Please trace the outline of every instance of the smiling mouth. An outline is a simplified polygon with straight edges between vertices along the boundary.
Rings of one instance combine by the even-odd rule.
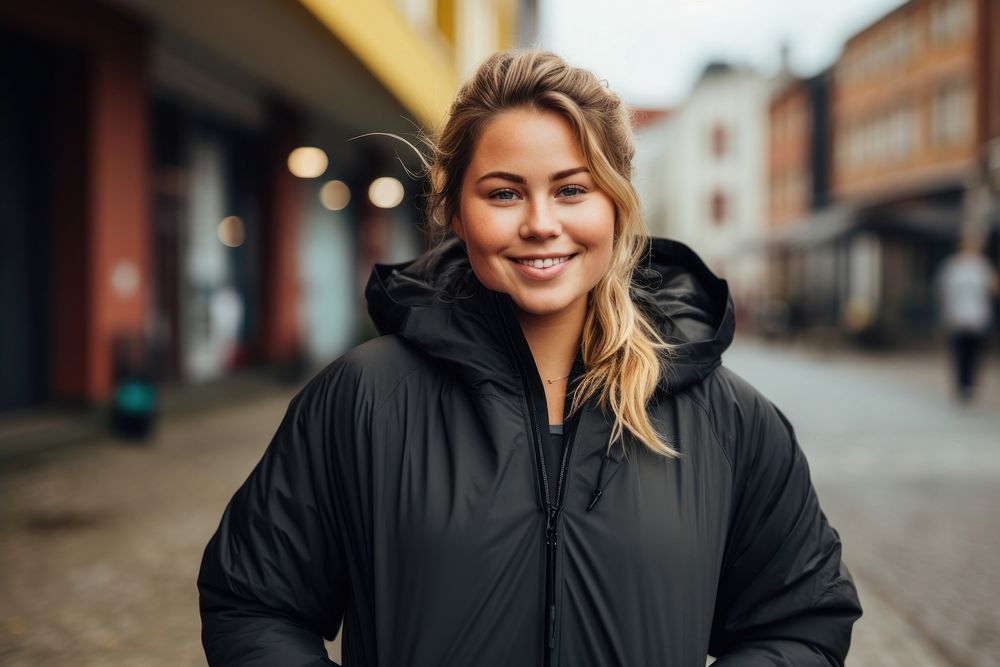
[[[541,269],[542,268],[547,268],[564,263],[571,259],[576,255],[566,255],[568,256],[541,258],[524,258],[526,259],[510,258],[515,262],[525,266]]]

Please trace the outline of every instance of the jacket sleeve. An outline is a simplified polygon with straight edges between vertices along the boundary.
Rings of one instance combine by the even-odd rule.
[[[785,416],[761,396],[755,395],[754,406],[736,429],[734,503],[717,596],[709,653],[717,657],[716,667],[797,667],[842,666],[848,651],[853,623],[862,615],[852,576],[842,561],[840,539],[822,511],[810,479],[808,465]]]
[[[331,516],[331,483],[325,413],[308,386],[292,403],[260,462],[228,504],[219,526],[205,550],[198,579],[204,650],[210,666],[239,665],[243,667],[280,665],[290,667],[337,664],[329,660],[322,638],[333,639],[342,619],[347,589],[344,561]]]

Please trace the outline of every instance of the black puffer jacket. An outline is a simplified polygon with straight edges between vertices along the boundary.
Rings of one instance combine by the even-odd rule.
[[[199,581],[204,646],[211,665],[329,665],[321,637],[331,638],[344,620],[343,664],[383,666],[598,665],[702,667],[709,652],[721,667],[842,665],[860,607],[835,531],[827,522],[812,488],[806,462],[786,418],[751,386],[719,364],[735,328],[728,288],[684,245],[656,239],[652,246],[652,272],[635,296],[652,312],[677,352],[649,409],[657,427],[684,456],[678,460],[659,457],[632,443],[616,444],[606,459],[610,422],[592,406],[567,422],[563,461],[543,461],[560,469],[558,489],[550,488],[542,471],[546,412],[543,389],[508,296],[487,291],[474,279],[459,251],[445,256],[438,267],[436,287],[395,267],[377,267],[367,290],[370,312],[384,335],[353,350],[324,370],[293,400],[264,457],[231,501],[204,555]]]

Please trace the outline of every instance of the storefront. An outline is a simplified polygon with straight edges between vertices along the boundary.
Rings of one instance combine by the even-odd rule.
[[[380,64],[380,30],[373,28],[363,44],[340,42],[346,18],[335,13],[318,17],[303,6],[268,0],[249,0],[239,13],[213,3],[181,2],[39,0],[0,7],[0,68],[7,90],[0,104],[0,129],[7,138],[0,162],[0,211],[3,215],[0,308],[5,323],[0,340],[0,411],[58,403],[101,405],[110,398],[123,365],[140,365],[159,381],[212,382],[244,367],[287,368],[328,361],[367,333],[361,295],[371,262],[411,258],[422,246],[415,195],[421,190],[396,159],[405,147],[385,137],[351,140],[367,132],[409,133],[441,111],[438,101],[418,98],[423,86],[450,93],[455,73],[386,3],[377,3],[380,15],[395,17],[393,48],[406,48],[405,78],[387,83]],[[290,157],[302,147],[323,155],[321,168],[297,174]]]

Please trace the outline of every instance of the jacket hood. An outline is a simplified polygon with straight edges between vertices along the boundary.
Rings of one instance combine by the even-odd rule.
[[[369,313],[380,334],[397,334],[451,368],[478,392],[513,387],[510,353],[498,318],[513,318],[514,312],[511,297],[484,288],[472,272],[464,249],[456,240],[449,241],[413,262],[374,266],[366,291]],[[665,340],[673,346],[673,356],[662,364],[661,388],[674,394],[701,380],[721,363],[721,356],[732,341],[735,325],[734,307],[727,283],[714,275],[690,248],[677,241],[651,238],[647,263],[636,270],[633,299],[652,318]]]

